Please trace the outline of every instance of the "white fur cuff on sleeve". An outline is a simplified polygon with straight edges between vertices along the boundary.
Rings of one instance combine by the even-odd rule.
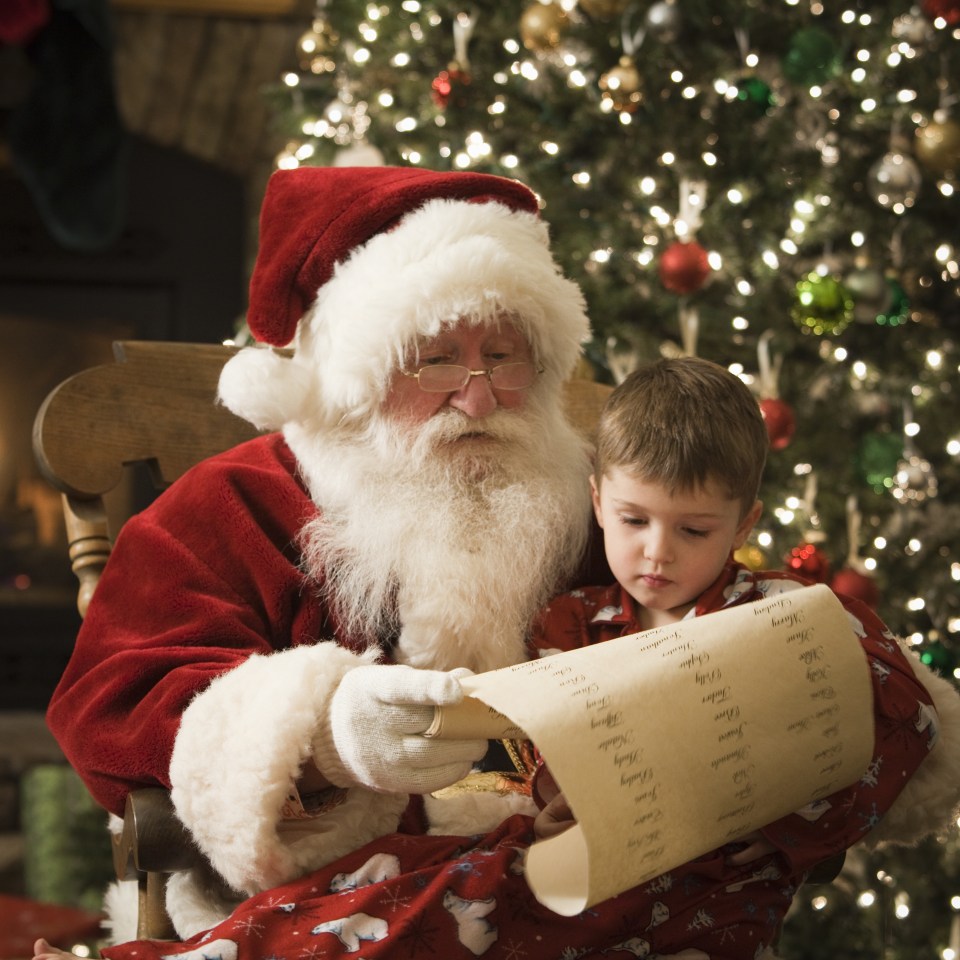
[[[264,656],[254,656],[220,677],[193,700],[183,715],[170,764],[173,803],[179,816],[216,870],[237,890],[248,892],[269,887],[298,875],[301,870],[294,852],[277,834],[281,808],[302,767],[311,754],[311,745],[320,717],[325,716],[329,699],[345,672],[369,661],[328,641],[314,646],[302,646]]]

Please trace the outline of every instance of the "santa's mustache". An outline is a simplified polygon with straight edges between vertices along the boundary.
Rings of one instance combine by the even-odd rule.
[[[448,409],[437,413],[417,428],[414,441],[415,448],[428,450],[463,439],[487,439],[504,443],[514,443],[526,439],[530,433],[530,424],[518,412],[498,410],[481,419],[471,417],[455,409]]]

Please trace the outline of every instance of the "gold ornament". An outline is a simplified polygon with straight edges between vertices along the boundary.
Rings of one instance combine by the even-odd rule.
[[[933,121],[917,129],[914,152],[920,163],[929,170],[936,173],[945,174],[960,170],[960,123],[947,119],[942,122]]]
[[[600,20],[609,20],[621,15],[627,7],[629,0],[579,0],[579,8],[590,17]]]
[[[317,74],[332,72],[336,70],[336,63],[331,54],[336,48],[339,43],[339,37],[325,19],[317,18],[306,32],[301,35],[297,42],[296,49],[301,69]]]
[[[555,49],[559,44],[569,25],[569,17],[558,4],[534,2],[521,14],[520,31],[522,42],[527,49],[536,52],[544,52]]]
[[[631,57],[625,55],[620,58],[619,64],[600,77],[599,86],[603,92],[602,99],[605,105],[608,105],[618,112],[633,113],[643,101],[640,76]]]
[[[758,546],[751,544],[746,544],[734,552],[734,559],[752,571],[756,572],[765,568],[767,561],[764,553]]]

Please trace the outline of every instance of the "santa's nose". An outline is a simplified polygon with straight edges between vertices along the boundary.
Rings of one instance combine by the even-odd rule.
[[[497,399],[487,376],[478,374],[470,377],[465,386],[451,394],[447,404],[473,418],[480,418],[490,415],[496,408],[498,404]]]

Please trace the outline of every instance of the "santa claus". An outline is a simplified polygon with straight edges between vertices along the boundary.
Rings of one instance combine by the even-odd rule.
[[[587,449],[562,413],[560,386],[574,368],[589,328],[580,291],[555,266],[535,195],[518,182],[486,175],[393,168],[309,169],[274,173],[264,200],[247,323],[261,345],[243,350],[223,369],[220,399],[237,414],[273,432],[198,466],[122,530],[49,713],[50,724],[98,801],[120,814],[128,790],[153,783],[171,787],[176,811],[217,873],[236,895],[249,895],[304,874],[396,828],[412,794],[428,794],[463,778],[488,747],[485,741],[440,741],[421,738],[436,705],[459,699],[456,668],[484,671],[523,660],[526,627],[538,607],[568,581],[582,560],[590,522]],[[477,799],[428,798],[427,815],[451,833],[477,833],[530,804],[520,793]],[[226,916],[233,902],[206,879],[184,874],[170,883],[169,909],[180,936],[188,936]]]

